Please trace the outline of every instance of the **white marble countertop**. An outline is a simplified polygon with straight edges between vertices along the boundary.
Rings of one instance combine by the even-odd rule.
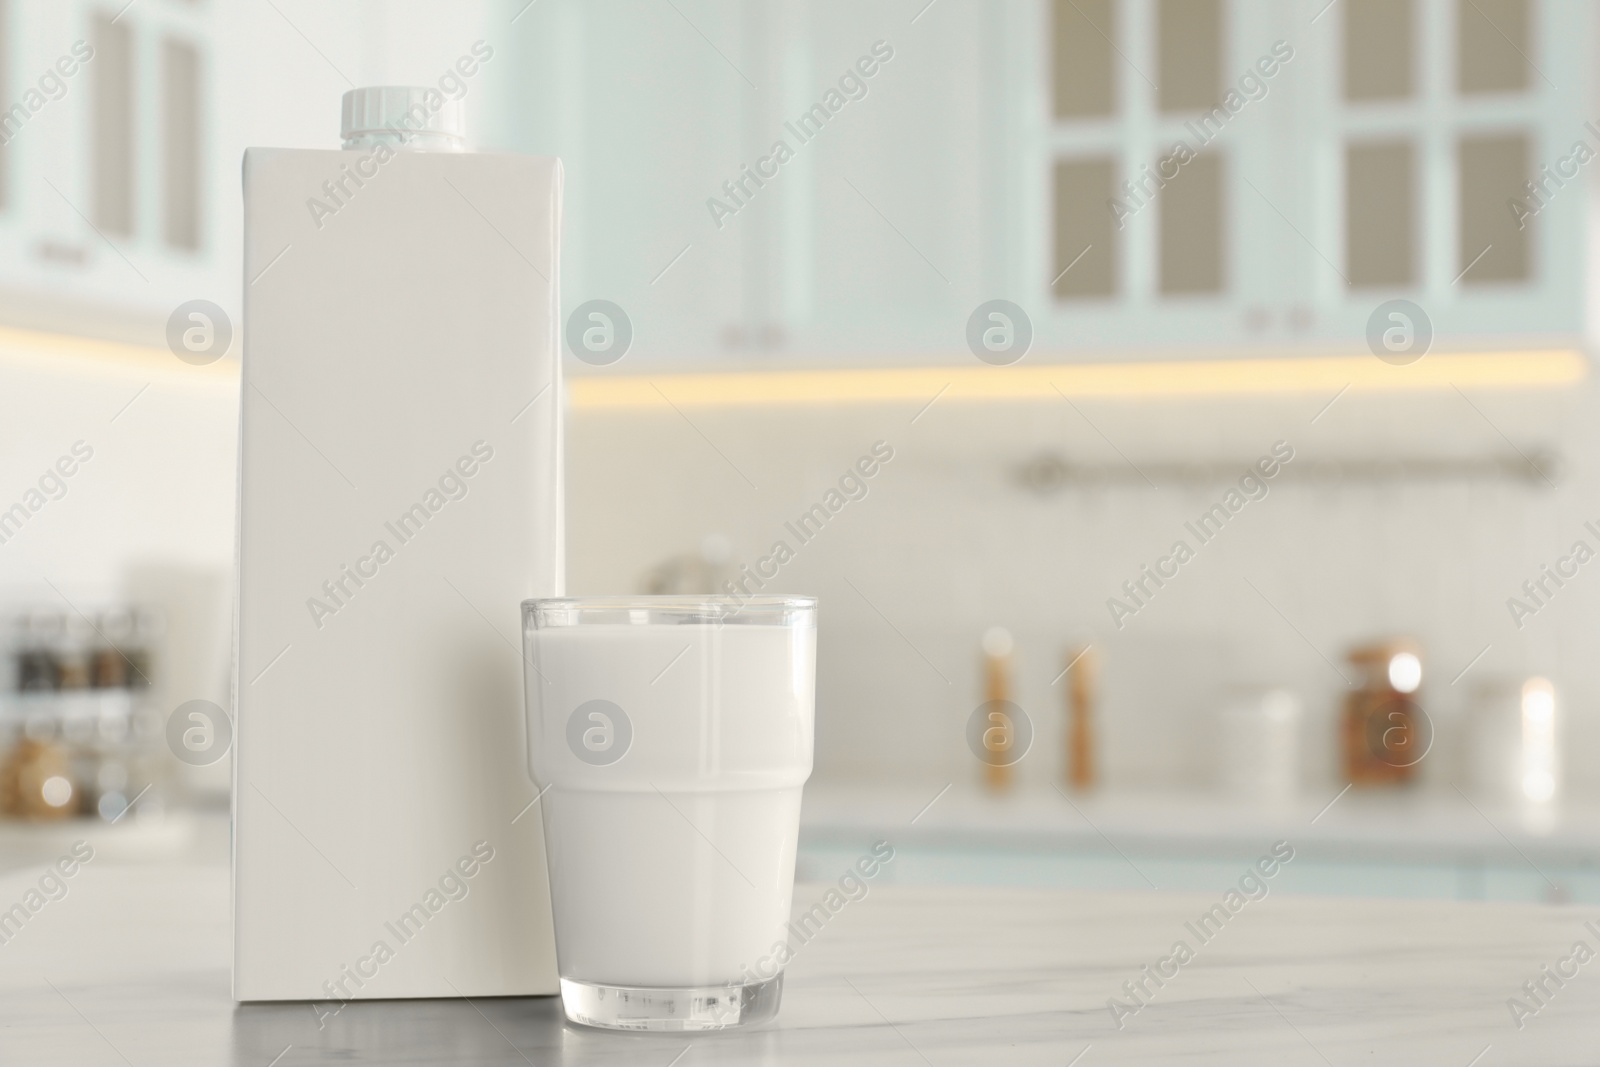
[[[1275,893],[1245,905],[1204,943],[1187,926],[1223,896],[1082,893],[904,887],[881,883],[834,915],[791,964],[779,1020],[752,1032],[684,1037],[605,1033],[567,1026],[553,998],[356,1003],[324,1023],[309,1005],[234,1005],[229,996],[229,894],[225,867],[173,861],[129,864],[106,858],[79,871],[66,897],[48,903],[0,949],[0,1064],[275,1066],[361,1062],[396,1064],[616,1064],[694,1067],[703,1064],[1077,1064],[1133,1063],[1498,1065],[1592,1063],[1600,1044],[1600,962],[1589,962],[1518,1029],[1506,1001],[1581,940],[1600,951],[1600,910],[1561,906],[1306,898]],[[1195,953],[1138,1013],[1116,1027],[1106,1001],[1159,961],[1181,938]],[[0,876],[0,909],[37,884],[37,869]],[[823,887],[801,885],[796,907],[810,907]]]

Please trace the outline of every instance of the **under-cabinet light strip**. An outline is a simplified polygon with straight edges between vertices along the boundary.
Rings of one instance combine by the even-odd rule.
[[[236,357],[242,345],[236,335],[230,347],[234,357],[225,357],[208,364],[194,365],[183,362],[167,349],[138,343],[11,327],[0,325],[0,363],[36,367],[48,370],[93,374],[107,372],[132,377],[181,380],[191,383],[217,383],[238,382],[240,363]]]
[[[1063,364],[1026,362],[1008,367],[966,366],[678,373],[654,375],[568,374],[570,406],[585,410],[685,407],[744,407],[830,405],[849,403],[925,404],[937,396],[942,401],[1051,400],[1062,396],[1111,398],[1228,396],[1351,391],[1398,392],[1485,388],[1553,388],[1575,384],[1588,377],[1588,358],[1575,348],[1431,354],[1408,366],[1393,366],[1369,355],[1317,356]],[[186,365],[161,348],[0,326],[0,360],[35,362],[75,358],[193,379],[236,379],[240,363],[233,357],[201,368]]]
[[[831,405],[845,403],[927,403],[936,396],[951,401],[1045,400],[1067,397],[1180,397],[1352,391],[1383,392],[1487,388],[1547,388],[1575,384],[1588,376],[1587,358],[1580,350],[1560,349],[1429,355],[1409,366],[1393,366],[1370,355],[1078,364],[1022,364],[1006,367],[923,367],[846,370],[801,370],[645,375],[568,375],[570,403],[576,409],[629,409],[650,408]]]

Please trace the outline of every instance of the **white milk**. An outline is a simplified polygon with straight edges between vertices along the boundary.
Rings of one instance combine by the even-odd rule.
[[[812,769],[815,629],[809,618],[804,626],[592,623],[532,631],[528,634],[531,768],[540,788],[549,859],[559,972],[563,978],[620,986],[681,987],[751,982],[744,972],[783,938],[791,901],[802,785]],[[625,722],[606,708],[580,719],[594,760],[620,757],[602,766],[584,762],[569,744],[569,722],[575,709],[595,699],[620,707]]]

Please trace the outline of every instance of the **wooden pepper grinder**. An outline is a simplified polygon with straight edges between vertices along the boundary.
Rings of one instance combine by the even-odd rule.
[[[1086,793],[1094,789],[1097,783],[1097,773],[1094,723],[1098,676],[1098,657],[1091,646],[1069,648],[1067,656],[1067,696],[1068,728],[1066,732],[1067,749],[1065,759],[1067,785],[1075,792]]]
[[[1011,634],[1004,628],[996,626],[986,630],[981,643],[984,660],[986,706],[990,708],[991,725],[984,731],[982,744],[990,757],[984,760],[985,786],[993,793],[1008,792],[1013,783],[1012,750],[1016,743],[1016,725],[1006,712],[996,710],[1002,702],[1010,703],[1011,697],[1011,656],[1014,644]]]

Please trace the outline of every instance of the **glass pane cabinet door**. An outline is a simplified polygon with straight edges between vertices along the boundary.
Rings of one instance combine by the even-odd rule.
[[[1581,44],[1593,36],[1594,11],[1573,0],[1115,0],[1044,0],[1012,15],[1019,52],[1031,57],[1031,73],[1012,89],[1029,188],[1009,221],[1020,235],[1020,264],[1040,343],[1071,359],[1108,351],[1211,355],[1226,351],[1363,348],[1368,318],[1383,301],[1402,296],[1423,306],[1441,343],[1461,334],[1566,342],[1583,331],[1584,198],[1574,176],[1600,148],[1600,133],[1584,125],[1588,77]],[[1197,335],[1209,339],[1205,352],[1187,342]]]
[[[1311,317],[1305,292],[1306,256],[1283,232],[1283,216],[1310,213],[1289,113],[1308,74],[1302,52],[1289,41],[1290,5],[1216,0],[1049,0],[1012,9],[1009,31],[1024,62],[1009,86],[1019,163],[1028,176],[1007,215],[1016,253],[1006,280],[1033,314],[1040,345],[1067,359],[1137,348],[1155,351],[1187,346],[1197,335],[1220,347],[1304,330]]]
[[[6,85],[0,117],[0,309],[12,325],[114,336],[139,335],[200,294],[233,305],[239,288],[220,282],[238,261],[237,218],[227,210],[238,198],[238,155],[224,155],[214,103],[235,71],[222,62],[231,15],[212,5],[151,5],[118,18],[118,8],[76,0],[46,4],[0,1],[0,73]]]
[[[1582,106],[1591,89],[1585,55],[1595,31],[1594,6],[1571,0],[1343,0],[1315,24],[1313,62],[1333,75],[1316,79],[1303,134],[1317,217],[1333,223],[1314,234],[1341,272],[1317,278],[1318,340],[1358,342],[1375,307],[1391,297],[1409,298],[1424,310],[1440,347],[1471,334],[1474,347],[1570,343],[1584,330],[1585,195],[1576,177],[1584,162],[1600,152],[1600,133],[1586,124]]]

